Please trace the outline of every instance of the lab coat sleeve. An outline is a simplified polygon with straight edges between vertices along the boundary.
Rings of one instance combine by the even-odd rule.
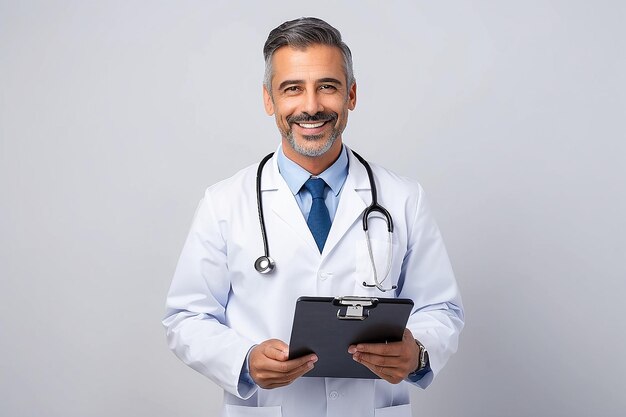
[[[228,275],[226,255],[226,246],[221,231],[222,224],[217,220],[212,207],[209,189],[199,205],[177,266],[166,301],[166,315],[162,322],[165,327],[169,347],[184,363],[204,375],[235,396],[247,399],[257,390],[257,386],[243,382],[240,377],[248,352],[254,344],[226,325],[225,312],[230,286]]]
[[[409,318],[407,326],[417,340],[425,346],[428,351],[431,371],[418,381],[408,381],[425,389],[444,366],[453,353],[457,350],[459,335],[464,325],[464,313],[460,294],[448,256],[439,230],[431,214],[422,188],[418,186],[417,200],[407,205],[407,216],[413,211],[414,217],[412,225],[409,223],[407,250],[403,263],[399,284],[399,297],[411,298],[414,302],[414,308]]]

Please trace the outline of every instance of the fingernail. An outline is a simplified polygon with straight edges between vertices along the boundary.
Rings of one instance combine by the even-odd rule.
[[[312,356],[310,359],[312,362],[313,363],[317,362],[318,360],[319,359],[315,356]]]
[[[356,354],[354,355],[353,356],[353,360],[358,362],[359,360],[358,355]]]
[[[353,354],[357,351],[356,347],[352,346],[350,346],[348,350],[348,353]]]
[[[314,367],[314,363],[313,362],[309,362],[307,367],[309,368],[307,369],[312,369]]]

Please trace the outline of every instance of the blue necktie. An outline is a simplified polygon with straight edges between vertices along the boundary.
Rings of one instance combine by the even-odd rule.
[[[311,231],[320,252],[322,252],[325,243],[331,226],[331,222],[328,210],[324,200],[324,192],[326,184],[322,178],[310,178],[305,182],[304,187],[309,191],[312,196],[312,204],[307,223]]]

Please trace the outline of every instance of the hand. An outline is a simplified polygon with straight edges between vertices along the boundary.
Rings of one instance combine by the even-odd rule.
[[[281,341],[276,339],[270,339],[256,346],[251,350],[249,358],[249,372],[251,377],[258,386],[265,389],[271,389],[287,385],[311,370],[318,359],[316,355],[306,355],[296,359],[288,360],[288,345]]]
[[[348,352],[353,355],[354,360],[364,365],[374,373],[383,379],[393,384],[397,384],[406,378],[409,374],[417,369],[419,361],[419,348],[410,330],[405,329],[403,336],[402,341],[389,343],[362,343],[350,346]]]

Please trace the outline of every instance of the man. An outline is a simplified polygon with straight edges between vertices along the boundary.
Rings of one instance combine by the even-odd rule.
[[[389,259],[386,224],[374,216],[370,218],[369,246],[362,227],[362,213],[373,198],[365,167],[342,142],[342,133],[347,124],[348,114],[356,106],[356,85],[353,74],[351,53],[337,30],[320,19],[304,18],[284,23],[271,32],[264,48],[266,67],[263,95],[266,113],[274,116],[282,139],[279,148],[262,171],[261,194],[269,247],[277,265],[271,273],[260,274],[254,264],[264,246],[260,230],[255,189],[258,164],[247,168],[232,177],[208,188],[197,210],[168,294],[165,324],[170,348],[188,365],[210,378],[225,390],[224,416],[410,416],[408,385],[427,387],[457,347],[458,337],[464,323],[460,296],[438,228],[431,217],[420,185],[372,164],[379,202],[392,214],[394,225],[392,255]],[[378,375],[381,379],[355,379],[303,377],[319,359],[313,354],[288,361],[289,341],[296,298],[303,296],[342,296],[349,295],[409,298],[415,302],[402,341],[385,344],[360,344],[346,348],[353,359]],[[384,274],[388,259],[390,263],[388,274]]]

